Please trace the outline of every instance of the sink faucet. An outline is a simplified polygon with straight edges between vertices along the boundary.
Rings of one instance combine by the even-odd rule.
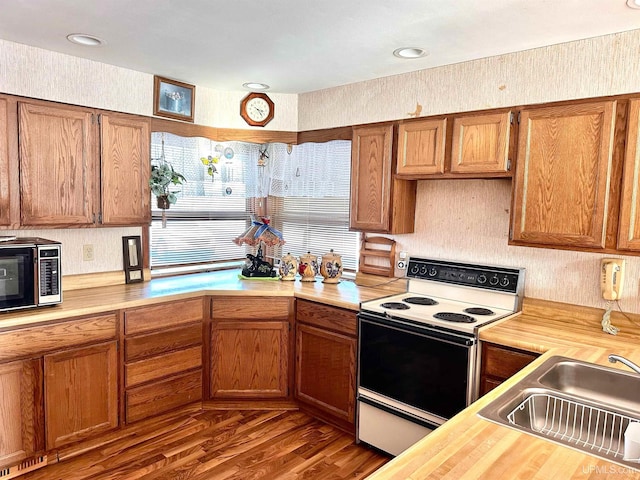
[[[631,361],[619,355],[613,354],[608,355],[609,362],[613,363],[620,362],[627,366],[635,372],[639,374],[640,374],[640,366],[637,365]]]

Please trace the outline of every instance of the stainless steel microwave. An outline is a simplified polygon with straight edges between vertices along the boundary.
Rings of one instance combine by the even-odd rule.
[[[61,246],[59,242],[37,238],[0,237],[0,312],[12,310],[58,304],[62,302],[61,273]]]

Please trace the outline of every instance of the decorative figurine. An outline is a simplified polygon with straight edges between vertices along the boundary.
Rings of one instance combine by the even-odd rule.
[[[276,273],[273,268],[272,264],[264,260],[263,257],[262,247],[260,244],[256,255],[248,254],[247,255],[248,260],[242,270],[242,275],[245,277],[275,277]]]
[[[330,252],[322,256],[322,261],[320,269],[320,273],[324,278],[323,283],[339,283],[341,275],[343,271],[343,267],[340,255],[334,253],[332,248]]]

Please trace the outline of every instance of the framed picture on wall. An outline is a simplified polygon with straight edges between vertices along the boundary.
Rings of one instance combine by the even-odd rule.
[[[166,117],[190,122],[194,122],[195,86],[158,76],[154,76],[154,115]]]
[[[125,281],[128,285],[130,283],[143,282],[143,260],[141,246],[141,236],[122,236],[123,248],[123,258],[125,277]]]

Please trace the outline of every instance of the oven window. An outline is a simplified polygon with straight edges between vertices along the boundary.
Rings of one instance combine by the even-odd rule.
[[[34,302],[33,254],[30,247],[27,249],[4,249],[0,250],[0,308],[12,308],[24,306],[31,306]]]
[[[362,321],[360,327],[360,386],[433,414],[448,419],[466,407],[468,381],[469,347],[449,343],[417,334]]]

